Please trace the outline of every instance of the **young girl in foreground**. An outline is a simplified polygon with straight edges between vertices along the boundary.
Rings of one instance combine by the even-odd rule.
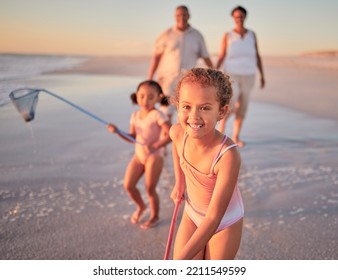
[[[139,105],[140,109],[132,114],[130,121],[130,130],[129,135],[135,138],[140,143],[145,145],[135,144],[135,153],[126,170],[124,180],[124,187],[130,197],[135,203],[137,207],[136,211],[131,215],[131,221],[134,225],[139,222],[146,208],[146,205],[139,191],[136,186],[140,178],[145,174],[145,185],[150,207],[150,217],[145,223],[141,224],[141,228],[146,229],[154,227],[159,219],[159,198],[156,190],[156,186],[162,170],[163,164],[163,147],[170,142],[169,133],[170,126],[167,117],[161,112],[154,108],[155,104],[159,101],[162,96],[162,91],[160,85],[154,81],[149,80],[143,82],[138,86],[136,94],[131,95],[133,102]],[[108,130],[113,133],[118,133],[120,137],[130,142],[130,141],[117,132],[115,125],[109,123]],[[162,130],[165,132],[166,137],[160,138]]]
[[[218,131],[215,127],[218,121],[225,117],[232,94],[231,84],[228,76],[217,70],[210,69],[194,68],[185,73],[179,82],[176,89],[176,100],[179,122],[171,127],[170,136],[173,142],[172,148],[176,182],[170,197],[175,201],[185,198],[185,207],[174,245],[174,259],[234,259],[240,246],[244,210],[242,200],[237,183],[240,167],[240,156],[234,142],[229,138]]]

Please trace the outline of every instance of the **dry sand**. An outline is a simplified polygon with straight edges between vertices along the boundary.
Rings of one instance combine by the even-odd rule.
[[[162,259],[173,209],[169,194],[174,179],[171,160],[168,156],[158,188],[161,200],[161,222],[157,227],[148,231],[143,231],[128,221],[134,208],[122,187],[124,169],[133,151],[133,147],[108,133],[104,127],[82,114],[52,98],[41,96],[38,106],[36,119],[29,125],[25,125],[11,105],[1,108],[0,179],[1,218],[0,223],[0,259]],[[238,259],[337,259],[338,221],[338,169],[337,165],[338,147],[338,120],[336,110],[327,109],[337,104],[337,95],[332,94],[332,88],[337,88],[336,72],[296,71],[273,62],[266,64],[267,87],[262,91],[255,89],[248,118],[243,129],[243,135],[249,144],[241,150],[242,164],[240,183],[246,210],[244,232]],[[139,64],[125,66],[125,61],[117,61],[113,58],[100,58],[89,61],[81,67],[32,79],[30,83],[34,86],[44,87],[69,99],[103,118],[116,123],[122,129],[127,130],[129,116],[133,109],[129,101],[129,95],[146,75],[148,66],[146,58],[140,59]],[[125,76],[133,67],[132,75]],[[320,103],[311,101],[319,97]]]

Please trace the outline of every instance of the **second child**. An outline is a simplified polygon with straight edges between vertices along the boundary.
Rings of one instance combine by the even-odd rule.
[[[130,219],[133,224],[139,223],[146,209],[146,205],[137,186],[137,184],[144,173],[145,186],[150,208],[150,216],[148,220],[140,225],[142,229],[147,229],[155,226],[159,219],[159,199],[156,188],[163,166],[163,148],[171,141],[168,134],[170,126],[167,116],[155,108],[155,104],[161,100],[159,99],[163,96],[161,87],[156,81],[148,80],[139,84],[136,93],[131,96],[132,100],[141,108],[132,114],[130,121],[130,126],[129,135],[136,139],[135,149],[135,153],[129,163],[124,176],[124,187],[130,197],[135,203],[137,208]],[[126,139],[118,130],[114,124],[109,124],[108,129],[110,132],[119,134],[120,137],[130,142],[130,140]],[[166,136],[161,138],[161,134]]]

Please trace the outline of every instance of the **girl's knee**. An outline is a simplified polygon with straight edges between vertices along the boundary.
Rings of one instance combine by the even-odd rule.
[[[136,187],[134,187],[129,184],[124,184],[124,188],[127,193],[128,191],[128,193],[133,191],[135,188]]]
[[[152,198],[157,197],[156,186],[152,186],[150,187],[146,187],[146,195],[150,198]]]
[[[123,184],[125,191],[129,192],[133,192],[136,188],[136,183],[131,182],[133,181],[125,180],[124,184]]]

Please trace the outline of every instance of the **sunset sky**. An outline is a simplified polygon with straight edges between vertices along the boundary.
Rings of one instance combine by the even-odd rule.
[[[114,55],[151,55],[153,48],[153,44],[159,33],[174,24],[174,11],[177,5],[183,4],[189,7],[191,15],[190,24],[201,31],[204,36],[210,53],[214,54],[218,53],[224,32],[233,27],[233,21],[230,15],[232,8],[240,4],[248,10],[248,17],[245,25],[256,32],[261,55],[292,55],[321,50],[338,50],[338,38],[337,34],[338,24],[338,0],[332,0],[250,0],[243,1],[223,0],[193,0],[189,1],[163,0],[28,0],[0,0],[0,32],[1,36],[0,53],[59,54],[97,55],[101,56]]]

